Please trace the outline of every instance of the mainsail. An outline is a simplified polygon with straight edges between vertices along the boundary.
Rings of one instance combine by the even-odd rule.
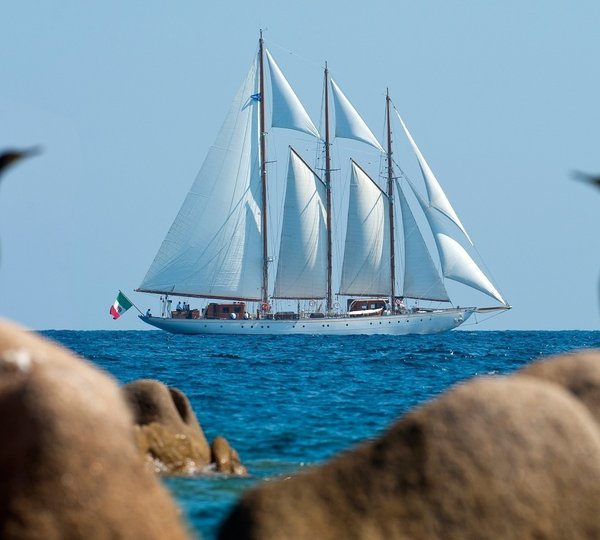
[[[166,294],[173,292],[190,296],[261,300],[262,256],[260,205],[260,174],[258,140],[258,100],[251,98],[258,93],[257,63],[254,62],[234,100],[223,124],[180,210],[138,290]]]
[[[322,181],[306,164],[291,147],[284,209],[283,226],[273,298],[316,299],[324,298],[327,293],[327,237],[325,207],[326,189]]]
[[[172,293],[193,296],[247,300],[261,300],[264,296],[263,286],[264,248],[261,202],[261,162],[259,116],[259,107],[264,98],[259,89],[259,71],[258,60],[253,63],[247,76],[232,104],[214,145],[210,149],[198,175],[143,281],[138,290],[166,294]],[[271,126],[302,131],[318,138],[320,134],[270,53],[265,49],[270,71],[272,97]]]
[[[353,160],[352,167],[345,248],[341,274],[340,294],[361,296],[388,295],[390,286],[390,254],[388,201],[387,196],[375,183]]]

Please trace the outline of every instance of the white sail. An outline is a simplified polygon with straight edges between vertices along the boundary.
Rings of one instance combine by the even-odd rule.
[[[364,142],[376,148],[381,152],[385,152],[383,148],[371,131],[365,122],[332,78],[331,83],[335,114],[335,137],[354,139]]]
[[[405,262],[404,269],[403,292],[404,297],[436,301],[449,301],[450,299],[420,231],[399,183],[396,181],[397,192],[400,203],[400,207],[403,226],[404,246],[404,256]]]
[[[389,220],[387,196],[353,160],[350,188],[347,229],[341,276],[340,294],[358,296],[382,296],[389,295],[391,278],[390,267]]]
[[[280,298],[316,299],[325,297],[327,293],[327,236],[325,207],[326,191],[325,185],[297,154],[291,147],[284,209],[283,224],[276,277],[273,297]]]
[[[271,95],[272,109],[272,113],[271,126],[276,127],[292,129],[307,133],[315,137],[319,138],[320,134],[306,111],[269,51],[265,49],[270,72],[272,96]]]
[[[455,224],[443,213],[436,208],[430,208],[410,182],[412,189],[425,213],[434,236],[440,257],[444,277],[457,281],[476,289],[490,296],[506,306],[507,304],[498,291],[462,245],[453,238],[448,225]]]
[[[257,66],[254,62],[227,115],[214,144],[209,150],[202,167],[139,289],[146,292],[173,293],[211,297],[256,300],[261,299],[262,271],[262,246],[260,205],[260,182],[258,136],[258,102],[252,98],[257,92]]]
[[[458,226],[472,245],[472,242],[469,236],[449,201],[442,188],[408,130],[403,120],[397,110],[395,110],[397,116],[416,156],[420,166],[425,183],[429,199],[429,206],[437,209],[444,214]]]

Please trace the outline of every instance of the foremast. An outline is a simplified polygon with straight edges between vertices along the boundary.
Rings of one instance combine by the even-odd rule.
[[[261,299],[263,312],[268,310],[269,302],[269,270],[268,266],[269,262],[268,250],[267,215],[267,185],[266,152],[265,103],[264,62],[264,44],[262,34],[262,30],[260,30],[259,47],[259,98],[258,102],[259,110],[260,150],[261,203],[262,240],[263,248]]]

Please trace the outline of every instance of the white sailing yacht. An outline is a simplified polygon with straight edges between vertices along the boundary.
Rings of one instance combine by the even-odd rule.
[[[171,333],[267,335],[317,334],[334,335],[369,334],[407,335],[444,332],[462,325],[473,313],[503,310],[510,307],[470,254],[471,240],[399,114],[394,110],[420,165],[427,193],[424,198],[406,177],[400,183],[394,172],[391,138],[392,105],[388,94],[386,102],[387,146],[385,150],[325,68],[324,131],[322,136],[263,42],[261,33],[257,55],[194,182],[145,277],[137,291],[161,295],[161,316],[139,316],[146,323]],[[332,175],[330,125],[330,99],[334,103],[335,137],[358,140],[380,152],[387,162],[386,189],[382,189],[356,161],[352,160],[343,258],[338,268],[339,283],[334,283],[332,215]],[[296,130],[311,137],[324,148],[324,174],[322,179],[291,146],[278,251],[270,243],[268,189],[279,179],[268,177],[266,138],[269,127]],[[499,305],[491,307],[454,307],[404,194],[405,187],[413,191],[435,239],[443,277],[463,283],[492,297]],[[203,307],[171,310],[171,297],[203,299]],[[395,244],[401,245],[403,276],[398,275],[396,262],[401,260]],[[401,221],[402,243],[397,238],[395,220]],[[267,89],[265,70],[271,83]]]

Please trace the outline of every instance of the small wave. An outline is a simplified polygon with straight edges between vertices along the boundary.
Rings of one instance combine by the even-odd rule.
[[[208,356],[214,358],[219,358],[232,359],[239,360],[243,359],[243,357],[239,355],[231,353],[223,353],[219,352],[217,353],[213,353]]]

